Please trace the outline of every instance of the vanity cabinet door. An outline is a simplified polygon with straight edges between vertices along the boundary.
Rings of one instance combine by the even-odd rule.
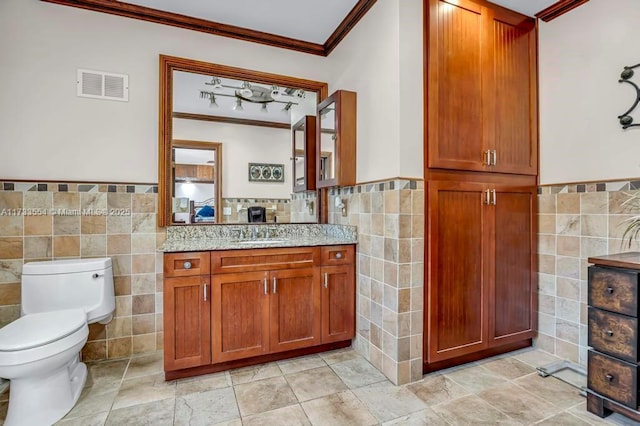
[[[322,343],[326,343],[342,341],[352,339],[355,334],[355,277],[353,264],[340,266],[330,266],[322,267],[321,271],[322,289]]]
[[[270,272],[271,311],[270,326],[270,352],[276,352],[313,346],[321,343],[321,309],[320,276],[319,268],[306,268],[275,271]]]
[[[216,363],[266,354],[269,350],[269,273],[264,271],[212,275],[212,310],[211,308],[213,362]]]
[[[318,108],[316,152],[316,176],[318,188],[338,186],[352,186],[356,184],[356,93],[343,90],[336,92],[319,104]]]
[[[164,278],[164,359],[165,371],[174,370],[205,365],[211,363],[210,324],[210,297],[208,293],[210,288],[210,276],[188,276]]]

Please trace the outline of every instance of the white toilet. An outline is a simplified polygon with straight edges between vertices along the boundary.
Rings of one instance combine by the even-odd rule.
[[[60,419],[73,408],[79,397],[87,377],[87,366],[80,361],[80,352],[88,337],[88,323],[98,322],[106,323],[111,320],[115,307],[112,265],[110,258],[59,260],[27,263],[23,266],[21,292],[22,317],[0,329],[0,377],[10,380],[10,394],[5,426],[38,425],[51,425]]]

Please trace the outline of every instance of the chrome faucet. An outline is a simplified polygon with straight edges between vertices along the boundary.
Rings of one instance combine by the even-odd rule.
[[[252,229],[252,239],[254,239],[254,240],[258,238],[258,228],[257,226]]]

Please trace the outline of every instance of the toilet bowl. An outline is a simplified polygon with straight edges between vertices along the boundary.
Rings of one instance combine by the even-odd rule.
[[[115,305],[112,271],[110,259],[79,259],[72,262],[68,261],[37,262],[24,265],[22,284],[22,317],[0,329],[0,377],[10,380],[10,393],[5,426],[48,425],[55,423],[71,410],[77,401],[86,381],[87,373],[86,365],[80,361],[80,352],[88,338],[88,323],[111,318]]]

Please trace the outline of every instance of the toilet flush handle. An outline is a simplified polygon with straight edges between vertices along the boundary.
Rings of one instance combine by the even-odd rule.
[[[92,276],[92,278],[96,279],[97,278],[101,276],[104,276],[104,273],[94,273]]]

